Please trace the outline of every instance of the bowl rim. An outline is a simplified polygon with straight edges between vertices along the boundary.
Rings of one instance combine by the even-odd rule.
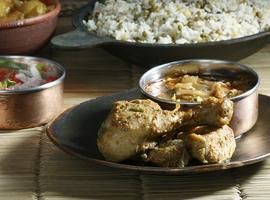
[[[55,67],[61,72],[61,76],[59,77],[55,80],[51,82],[40,85],[35,87],[17,90],[0,90],[0,95],[5,95],[22,94],[38,92],[44,90],[51,88],[62,83],[64,80],[66,76],[66,71],[64,67],[58,63],[52,60],[50,60],[46,58],[29,56],[22,56],[12,55],[8,55],[6,56],[0,56],[0,59],[11,59],[15,60],[16,59],[20,59],[25,58],[30,60],[43,61],[54,66]]]
[[[24,19],[8,22],[4,23],[0,23],[0,30],[5,29],[17,28],[25,26],[28,26],[41,23],[49,19],[49,18],[53,18],[57,16],[60,12],[61,8],[61,4],[59,0],[52,0],[53,4],[54,6],[55,4],[55,8],[49,12],[39,16]]]
[[[158,102],[170,104],[178,104],[190,106],[197,105],[201,104],[200,103],[194,102],[178,102],[176,101],[159,98],[145,91],[143,84],[145,78],[152,74],[154,72],[164,68],[168,68],[174,65],[176,65],[188,63],[192,62],[203,63],[217,63],[236,66],[246,70],[247,71],[255,77],[256,84],[251,88],[243,93],[239,95],[230,98],[228,98],[234,102],[235,102],[239,101],[249,96],[254,93],[257,89],[260,83],[260,79],[259,76],[255,70],[250,67],[247,66],[238,62],[230,61],[226,60],[212,59],[186,59],[188,60],[183,60],[175,61],[155,66],[147,71],[140,77],[138,85],[140,92],[150,98]]]

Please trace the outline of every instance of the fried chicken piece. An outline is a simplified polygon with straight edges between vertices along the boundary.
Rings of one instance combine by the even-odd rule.
[[[118,162],[129,158],[135,156],[144,142],[153,141],[156,139],[177,128],[185,117],[190,118],[192,112],[187,112],[183,113],[176,109],[173,111],[162,110],[158,104],[150,100],[135,100],[131,101],[119,101],[115,103],[111,112],[99,130],[98,139],[97,143],[100,151],[107,160]]]
[[[229,160],[232,156],[235,150],[236,146],[236,142],[235,142],[233,130],[229,126],[225,125],[220,128],[211,128],[203,126],[196,127],[190,130],[190,134],[187,134],[184,139],[191,156],[197,159],[203,163],[221,163]]]
[[[200,108],[195,110],[181,111],[179,107],[172,111],[164,110],[156,103],[150,100],[145,100],[119,101],[114,104],[112,110],[100,128],[98,135],[97,143],[99,150],[105,158],[105,159],[110,161],[119,162],[134,156],[140,151],[140,147],[145,143],[156,141],[159,138],[165,136],[170,133],[178,130],[181,126],[190,124],[195,125],[208,124],[216,126],[221,126],[224,124],[228,124],[232,116],[233,104],[230,100],[218,100],[213,98],[204,102]]]
[[[143,154],[143,157],[146,162],[151,162],[159,166],[166,167],[170,167],[177,168],[186,166],[189,162],[190,158],[188,151],[186,149],[185,142],[184,144],[183,140],[177,139],[173,139],[175,140],[169,140],[161,143],[148,152]]]
[[[228,99],[218,99],[213,97],[209,97],[211,98],[206,99],[201,103],[200,108],[193,111],[193,116],[191,120],[187,122],[186,121],[186,125],[191,126],[205,125],[209,125],[218,127],[222,127],[223,125],[227,125],[230,123],[233,113],[233,102]]]

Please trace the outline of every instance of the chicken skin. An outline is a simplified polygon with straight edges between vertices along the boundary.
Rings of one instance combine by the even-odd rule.
[[[220,128],[211,128],[203,126],[196,127],[191,129],[184,139],[188,150],[191,156],[206,164],[211,163],[221,163],[229,160],[232,156],[235,150],[236,146],[236,142],[235,142],[233,130],[229,126],[225,125]]]
[[[133,157],[141,151],[141,147],[146,143],[153,142],[174,132],[175,132],[185,125],[199,125],[206,124],[220,127],[221,126],[229,123],[233,112],[233,103],[227,99],[220,99],[210,98],[203,102],[199,108],[193,110],[181,111],[180,107],[176,107],[174,111],[164,110],[156,103],[150,100],[140,100],[140,99],[129,101],[120,101],[116,102],[107,118],[101,126],[98,135],[97,143],[99,150],[105,158],[107,160],[115,162],[120,162],[126,159]]]

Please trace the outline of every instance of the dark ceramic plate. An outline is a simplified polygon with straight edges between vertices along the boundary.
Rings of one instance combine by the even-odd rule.
[[[54,46],[63,49],[81,49],[95,46],[99,46],[114,55],[126,61],[145,66],[147,66],[164,63],[177,60],[186,59],[200,59],[198,58],[211,59],[232,60],[237,61],[250,55],[258,51],[268,43],[270,39],[270,30],[249,36],[236,39],[227,40],[215,42],[209,42],[193,44],[161,44],[141,43],[120,41],[112,38],[98,36],[94,33],[89,33],[84,25],[82,21],[92,12],[94,5],[97,0],[91,0],[88,4],[77,11],[74,16],[73,21],[76,30],[71,32],[56,36],[50,41]],[[104,2],[104,0],[99,0],[99,2]]]
[[[66,111],[53,122],[47,130],[47,133],[50,139],[59,147],[66,152],[88,161],[112,167],[150,173],[169,174],[176,174],[193,173],[229,169],[252,164],[266,159],[270,154],[270,125],[269,121],[270,113],[270,97],[262,95],[259,96],[259,117],[257,122],[253,129],[246,133],[241,138],[237,140],[237,146],[236,151],[230,162],[223,164],[200,165],[174,169],[169,168],[146,166],[142,165],[142,163],[127,162],[123,163],[116,163],[105,161],[101,154],[99,152],[96,143],[98,129],[110,110],[113,103],[118,100],[130,100],[136,98],[141,98],[141,94],[135,89],[110,96],[101,97],[97,99],[85,102]]]

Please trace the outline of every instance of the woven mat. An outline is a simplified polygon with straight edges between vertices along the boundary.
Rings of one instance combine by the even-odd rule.
[[[270,199],[270,160],[247,167],[232,170],[194,175],[174,176],[162,176],[141,174],[94,165],[71,156],[61,151],[49,141],[44,131],[44,127],[19,131],[6,131],[0,132],[0,199],[26,200],[31,199],[45,200],[94,199],[102,200],[113,199],[144,199],[148,200],[165,199],[178,199],[235,200],[244,199],[251,200]],[[124,90],[136,86],[138,78],[143,72],[144,68],[128,64],[110,55],[99,48],[95,48],[83,51],[52,51],[46,48],[37,54],[54,60],[65,66],[67,70],[65,89],[65,108],[75,105],[86,100]],[[254,67],[261,77],[261,85],[259,92],[270,95],[270,66],[270,45],[256,54],[242,61],[244,63]],[[57,32],[63,32],[70,29],[70,18],[60,18]]]

